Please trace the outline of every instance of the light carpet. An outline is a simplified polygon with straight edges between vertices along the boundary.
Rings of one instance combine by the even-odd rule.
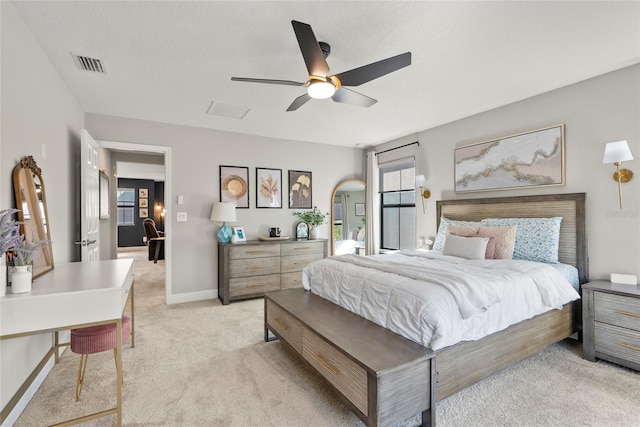
[[[124,368],[123,419],[126,426],[364,426],[320,379],[277,341],[268,343],[263,342],[263,299],[236,302],[224,307],[219,300],[164,306],[164,260],[155,264],[145,260],[145,252],[133,251],[121,254],[135,258],[136,347],[125,346],[123,356]],[[443,426],[640,426],[640,373],[604,362],[592,363],[582,359],[580,344],[567,339],[439,403],[436,410],[437,424]],[[81,402],[75,402],[74,392],[79,355],[66,351],[17,422],[15,426],[41,426],[112,407],[115,403],[115,370],[112,351],[90,356]],[[87,426],[109,426],[115,424],[115,415],[88,422]],[[400,423],[404,426],[416,425],[418,418]]]

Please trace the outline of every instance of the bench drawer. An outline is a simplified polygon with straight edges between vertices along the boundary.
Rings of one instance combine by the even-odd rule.
[[[303,326],[302,333],[302,356],[324,377],[352,403],[356,407],[366,416],[368,416],[367,397],[367,373],[365,369],[314,333],[309,329]]]
[[[253,295],[260,295],[266,292],[276,291],[280,289],[280,276],[279,274],[269,275],[229,279],[229,293],[231,298]]]
[[[302,326],[298,321],[285,311],[271,301],[267,299],[266,303],[267,315],[266,320],[269,327],[270,328],[277,333],[290,345],[294,348],[296,352],[301,353],[302,351]]]

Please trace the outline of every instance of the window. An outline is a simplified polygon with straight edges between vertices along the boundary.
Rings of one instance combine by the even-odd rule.
[[[342,199],[342,195],[337,195],[336,194],[333,207],[334,213],[333,232],[335,240],[343,240],[343,230]]]
[[[117,226],[128,226],[135,225],[135,189],[131,188],[117,188]]]
[[[381,249],[415,249],[415,160],[409,160],[387,166],[380,166],[381,212]]]

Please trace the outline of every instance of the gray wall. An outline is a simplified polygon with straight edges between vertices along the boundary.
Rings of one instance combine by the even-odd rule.
[[[32,155],[41,169],[45,187],[51,226],[54,260],[56,264],[75,260],[75,247],[72,243],[76,239],[78,203],[79,134],[84,124],[84,114],[79,104],[55,70],[35,39],[26,27],[10,2],[2,1],[0,5],[1,13],[1,106],[0,141],[0,210],[14,207],[11,173],[18,161],[25,156]],[[0,341],[0,405],[3,409],[19,387],[42,359],[52,344],[52,334],[45,334],[37,336]],[[46,160],[42,155],[42,144],[46,145]]]
[[[170,147],[170,182],[167,181],[165,192],[169,197],[165,198],[166,218],[168,237],[171,286],[168,303],[217,297],[217,245],[216,234],[219,226],[209,221],[213,202],[219,200],[219,165],[249,166],[249,187],[250,209],[237,209],[237,223],[229,225],[243,226],[249,239],[254,239],[267,234],[267,229],[272,226],[280,227],[286,235],[293,236],[296,219],[289,208],[286,193],[283,197],[283,209],[255,209],[256,184],[255,167],[283,169],[283,191],[288,185],[287,170],[303,170],[312,172],[312,201],[321,211],[329,212],[333,188],[343,179],[362,178],[364,165],[362,150],[295,141],[280,140],[219,131],[92,114],[86,114],[86,127],[96,140],[124,142],[165,147]],[[188,222],[176,222],[177,211],[188,213]],[[321,237],[329,238],[330,228],[328,224],[321,228]],[[177,195],[184,195],[184,205],[177,205]]]
[[[555,193],[585,192],[588,196],[586,209],[589,245],[590,279],[608,279],[610,272],[640,275],[640,222],[638,217],[640,178],[640,64],[559,89],[503,107],[418,133],[419,147],[398,150],[392,153],[399,157],[411,154],[416,156],[416,174],[425,174],[432,197],[426,201],[426,214],[417,208],[417,238],[435,236],[436,229],[435,201],[441,199],[490,197]],[[566,163],[566,186],[456,194],[454,190],[454,151],[455,147],[540,128],[565,123]],[[635,159],[622,165],[637,174],[632,181],[623,185],[624,210],[619,210],[617,184],[611,177],[616,168],[610,164],[602,164],[605,143],[622,139],[627,140]],[[414,140],[413,135],[400,141],[394,141],[377,147],[378,151]]]

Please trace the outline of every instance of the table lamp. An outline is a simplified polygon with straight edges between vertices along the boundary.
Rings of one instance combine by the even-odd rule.
[[[226,222],[235,222],[236,220],[235,203],[215,202],[212,211],[210,219],[213,222],[222,222],[223,224],[217,234],[218,240],[223,243],[228,243],[231,239],[232,232],[230,227],[226,226]]]

